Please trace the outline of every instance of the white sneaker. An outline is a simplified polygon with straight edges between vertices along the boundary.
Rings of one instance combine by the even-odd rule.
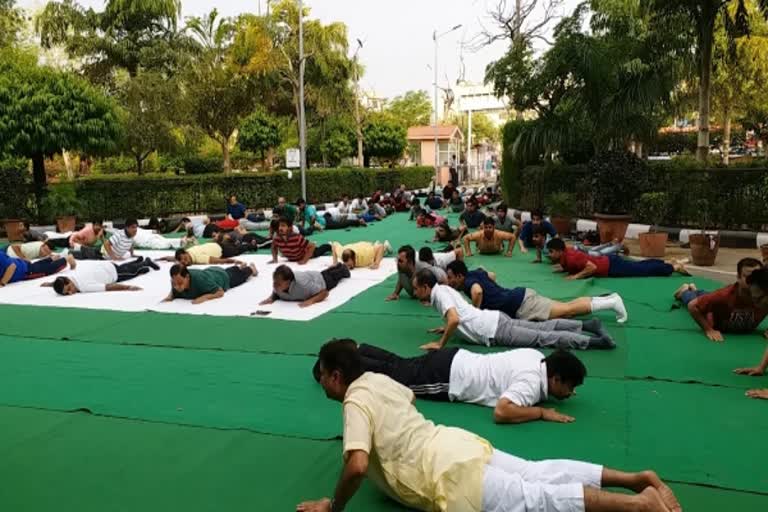
[[[394,253],[393,248],[389,241],[387,240],[386,239],[384,243],[385,251],[385,255],[390,255]]]
[[[616,313],[616,318],[617,322],[621,324],[625,323],[628,319],[628,313],[622,298],[618,293],[614,293],[609,296],[614,300],[613,309]]]

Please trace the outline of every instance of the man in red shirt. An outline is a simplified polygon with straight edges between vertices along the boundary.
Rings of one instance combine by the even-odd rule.
[[[570,275],[566,278],[570,280],[592,277],[637,277],[668,276],[675,272],[688,275],[683,263],[676,260],[672,260],[668,262],[656,259],[649,259],[637,261],[625,259],[617,255],[599,256],[592,256],[572,248],[567,248],[563,240],[555,238],[546,243],[551,261]]]
[[[278,226],[277,233],[273,235],[272,248],[272,254],[273,260],[269,263],[277,263],[278,252],[290,261],[297,262],[301,265],[306,264],[310,259],[331,253],[332,248],[330,244],[325,244],[317,246],[313,243],[308,241],[303,235],[294,232],[292,222],[287,218],[281,217],[278,222]]]

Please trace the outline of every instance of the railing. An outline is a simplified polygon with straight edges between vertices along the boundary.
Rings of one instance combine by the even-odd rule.
[[[768,230],[768,168],[744,169],[670,169],[670,167],[650,165],[647,188],[639,192],[665,192],[667,196],[667,205],[664,225],[697,228],[702,227],[739,230]],[[574,194],[576,214],[582,218],[593,218],[595,199],[587,166],[528,167],[523,170],[521,182],[521,208],[547,208],[548,197],[554,192],[568,192]],[[644,219],[636,216],[636,221],[650,223],[650,219]]]

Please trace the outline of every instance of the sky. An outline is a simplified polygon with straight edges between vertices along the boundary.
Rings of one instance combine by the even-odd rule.
[[[422,89],[431,91],[434,80],[434,45],[432,39],[433,31],[444,32],[459,24],[462,28],[439,39],[438,54],[438,84],[442,87],[455,83],[459,76],[463,57],[466,81],[478,83],[482,82],[486,65],[504,54],[508,43],[500,42],[477,51],[462,50],[462,41],[469,41],[481,32],[483,26],[492,27],[486,12],[501,0],[304,0],[310,11],[310,17],[328,23],[339,21],[347,24],[351,53],[356,48],[355,40],[360,39],[364,45],[358,54],[366,72],[361,81],[362,89],[382,97],[391,98],[410,90]],[[258,13],[260,4],[263,13],[266,9],[267,0],[182,0],[183,16],[201,16],[216,7],[222,16],[234,16],[243,12]],[[34,11],[45,3],[40,0],[19,0],[18,5]],[[561,14],[569,14],[580,0],[562,0]],[[78,0],[80,4],[98,9],[104,4],[104,0]],[[508,0],[511,6],[515,0]]]

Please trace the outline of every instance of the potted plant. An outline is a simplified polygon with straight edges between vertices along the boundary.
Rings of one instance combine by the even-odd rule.
[[[0,157],[0,223],[3,227],[9,241],[22,241],[25,229],[23,219],[28,218],[29,214],[27,202],[28,197],[27,170],[28,161],[24,160],[4,160]]]
[[[41,204],[41,210],[46,218],[56,220],[58,232],[69,232],[74,230],[76,225],[78,213],[82,210],[82,203],[77,199],[74,187],[63,185],[54,188],[48,192]]]
[[[558,192],[550,195],[547,201],[551,215],[551,221],[560,236],[566,236],[570,235],[571,231],[572,220],[576,213],[575,202],[575,198],[574,194],[566,192]]]
[[[719,234],[711,234],[706,232],[706,228],[709,224],[710,213],[709,208],[709,203],[706,198],[701,198],[696,201],[697,210],[702,215],[702,229],[700,233],[691,234],[689,237],[692,264],[700,266],[714,266],[719,248],[720,239]]]
[[[630,214],[634,209],[636,202],[645,186],[648,176],[647,164],[634,154],[627,151],[608,151],[598,154],[590,160],[588,167],[591,187],[594,195],[595,216],[600,234],[601,242],[606,243],[616,240],[623,241],[629,224],[632,218]]]
[[[665,218],[667,213],[667,194],[663,192],[650,192],[641,195],[638,201],[637,208],[638,217],[644,221],[650,222],[651,226],[649,232],[639,234],[640,252],[642,257],[653,258],[662,258],[665,256],[668,233],[657,230]]]

